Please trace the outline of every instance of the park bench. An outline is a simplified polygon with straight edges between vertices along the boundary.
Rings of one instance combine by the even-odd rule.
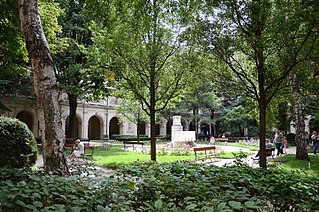
[[[75,139],[73,138],[65,138],[65,147],[68,147],[73,148],[75,144]]]
[[[276,159],[275,161],[274,155],[275,147],[271,147],[273,148],[266,148],[266,163],[268,168],[271,164],[275,164],[276,163]],[[252,158],[253,162],[253,164],[259,164],[260,158],[261,157],[256,157],[258,158]]]
[[[228,140],[228,138],[224,138],[222,137],[220,138],[215,138],[215,142],[227,142]]]
[[[248,137],[229,137],[228,140],[230,142],[239,142],[248,141]]]
[[[75,144],[75,140],[77,139],[71,138],[65,138],[65,147],[68,147],[73,148]],[[82,138],[81,141],[82,142],[88,144],[90,143],[90,139],[86,138]]]
[[[88,143],[90,143],[90,139],[88,138],[82,138],[81,140],[80,138],[81,142],[86,143],[90,144]]]
[[[136,151],[135,145],[141,145],[143,150],[144,142],[129,141],[123,141],[124,151],[128,146],[132,146],[134,151],[135,149]]]
[[[86,144],[84,146],[84,154],[82,154],[83,159],[93,159],[94,151],[94,145]]]
[[[195,155],[195,160],[197,161],[202,160],[203,162],[207,162],[208,159],[210,159],[212,163],[213,162],[217,160],[220,161],[220,159],[216,158],[219,154],[219,152],[217,152],[217,148],[214,146],[206,146],[204,147],[195,147],[193,148]],[[200,154],[203,153],[205,154]]]

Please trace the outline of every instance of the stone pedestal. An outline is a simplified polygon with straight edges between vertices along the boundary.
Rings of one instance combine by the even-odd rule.
[[[173,119],[173,123],[171,131],[173,135],[173,132],[180,131],[184,130],[183,129],[183,127],[181,123],[181,116],[174,116]]]
[[[180,142],[193,142],[196,140],[195,131],[183,131],[183,127],[181,123],[181,116],[174,116],[173,119],[173,123],[171,133],[171,141],[174,147],[178,146],[177,143]]]

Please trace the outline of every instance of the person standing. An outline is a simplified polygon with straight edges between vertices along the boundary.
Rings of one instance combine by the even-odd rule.
[[[281,132],[277,129],[275,131],[274,142],[272,143],[275,143],[277,151],[277,156],[280,156],[278,155],[283,154],[282,147],[281,149],[282,145],[282,142],[283,136]]]

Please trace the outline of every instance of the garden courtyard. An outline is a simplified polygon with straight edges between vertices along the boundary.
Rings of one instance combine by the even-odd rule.
[[[172,162],[180,160],[184,160],[212,165],[220,167],[227,165],[233,165],[237,155],[241,153],[245,154],[242,160],[248,165],[255,167],[259,167],[258,161],[254,160],[254,157],[257,153],[258,146],[254,145],[253,146],[228,143],[229,144],[222,143],[218,143],[215,145],[211,145],[199,143],[196,147],[216,146],[219,154],[216,158],[196,161],[193,148],[187,146],[176,148],[172,148],[168,147],[168,143],[161,143],[157,145],[157,162]],[[93,158],[87,159],[80,158],[74,161],[74,164],[81,164],[89,162],[93,165],[104,167],[105,170],[120,167],[118,166],[129,165],[138,162],[146,162],[150,161],[150,145],[146,144],[143,148],[140,146],[129,146],[124,149],[122,142],[108,143],[91,141],[90,144],[95,147]],[[36,162],[35,167],[39,168],[43,168],[43,159],[40,153]],[[286,149],[286,154],[294,155],[296,152],[296,146],[292,146]],[[272,152],[276,159],[276,150]],[[67,154],[70,154],[71,150],[67,149]],[[115,173],[110,170],[108,173]]]
[[[319,10],[317,1],[244,1],[234,0],[206,1],[143,1],[133,0],[69,1],[8,0],[0,2],[3,11],[0,16],[0,154],[0,212],[15,211],[107,212],[111,211],[202,212],[236,212],[319,211],[319,156],[315,153],[319,147],[319,104],[318,82]],[[254,158],[259,149],[259,144],[216,142],[212,141],[235,141],[228,138],[249,138],[260,139],[261,160]],[[282,155],[276,157],[276,151],[268,155],[267,138],[273,139],[278,149],[290,145]],[[90,142],[91,148],[86,148],[77,138]],[[136,134],[139,143],[131,146]],[[176,148],[178,142],[188,143]],[[126,139],[127,143],[120,141],[118,136]],[[170,146],[165,139],[173,141]],[[79,151],[75,155],[72,147]]]

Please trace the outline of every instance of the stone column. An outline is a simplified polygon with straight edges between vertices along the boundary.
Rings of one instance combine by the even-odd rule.
[[[150,123],[148,122],[146,122],[145,127],[145,134],[150,137],[151,135],[151,130]]]
[[[88,138],[88,120],[86,115],[87,113],[87,111],[83,111],[83,123],[82,127],[83,125],[82,132],[82,138]]]

